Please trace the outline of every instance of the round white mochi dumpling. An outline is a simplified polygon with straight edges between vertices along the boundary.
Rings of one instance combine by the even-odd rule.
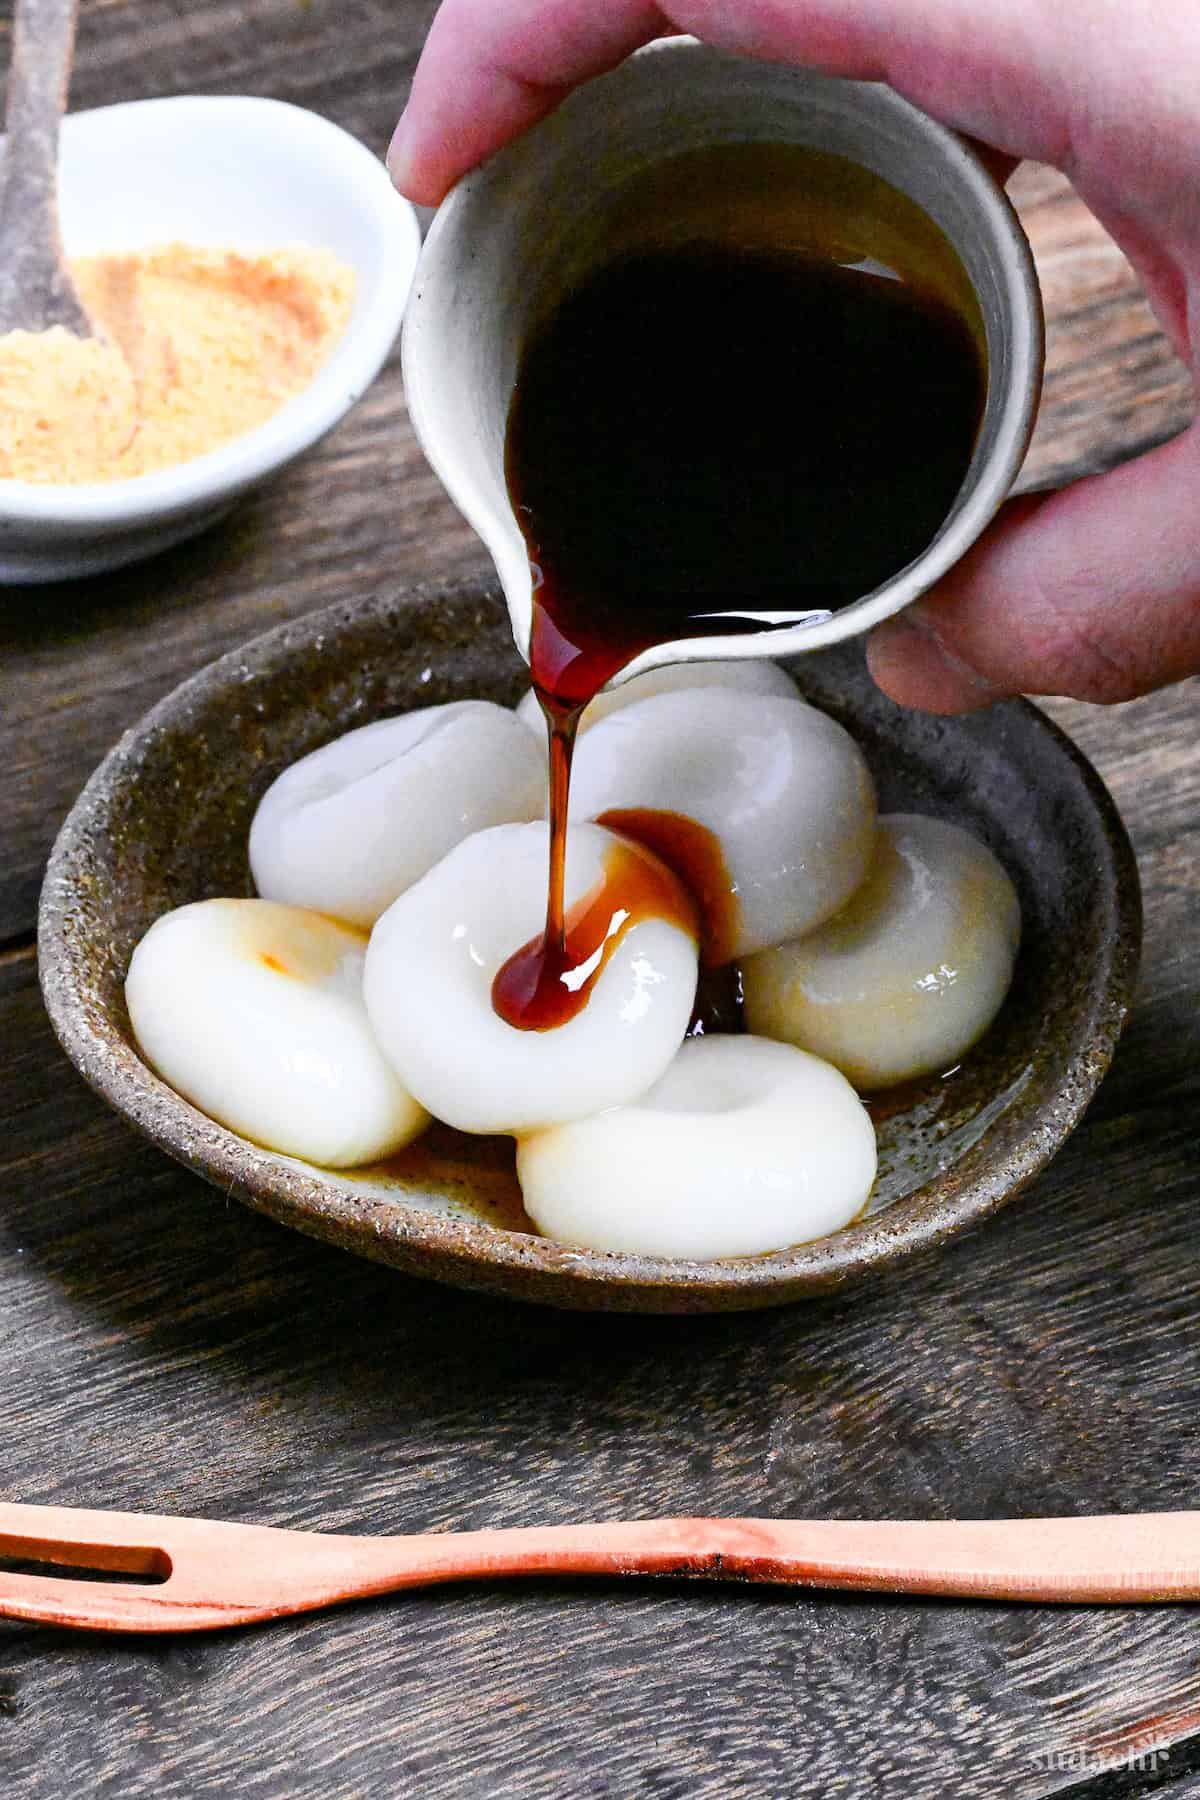
[[[370,1030],[361,995],[366,936],[327,918],[264,900],[216,899],[182,906],[154,923],[134,951],[124,991],[134,1033],[147,1062],[177,1091],[218,1122],[265,1147],[329,1167],[347,1167],[385,1157],[417,1137],[430,1121],[384,1060]]]
[[[1000,1008],[1011,979],[1020,936],[1020,907],[1010,878],[990,851],[965,830],[937,819],[899,814],[880,818],[877,854],[868,878],[839,915],[808,936],[748,959],[742,968],[747,1022],[751,1030],[804,1047],[836,1064],[859,1088],[875,1089],[952,1067],[984,1032]]]
[[[846,1225],[864,1206],[876,1174],[876,1145],[871,1120],[848,1082],[830,1065],[791,1047],[746,1035],[687,1040],[662,1079],[641,1100],[592,1117],[520,1138],[518,1172],[527,1212],[544,1234],[563,1243],[597,1250],[704,1260],[764,1253],[820,1237]]]
[[[545,761],[509,709],[486,701],[471,700],[426,708],[358,728],[313,752],[284,771],[263,796],[250,829],[249,856],[255,883],[261,896],[312,909],[369,928],[392,901],[468,835],[494,824],[538,819],[545,804]]]
[[[687,1031],[697,978],[698,955],[692,936],[676,924],[652,917],[635,923],[622,936],[579,1013],[559,1027],[543,1031],[515,1029],[499,1017],[492,1006],[492,983],[502,963],[544,929],[547,879],[547,827],[536,824],[498,827],[467,840],[392,905],[371,933],[364,982],[366,1006],[379,1042],[403,1082],[436,1117],[466,1132],[521,1132],[636,1099],[663,1073]],[[596,826],[580,826],[568,833],[565,892],[568,908],[597,885],[619,840]]]
[[[779,665],[761,658],[732,661],[695,662],[668,664],[639,674],[615,688],[598,694],[587,706],[580,721],[581,734],[614,711],[633,703],[663,692],[719,687],[784,698],[797,698],[795,683]],[[547,725],[536,695],[531,689],[516,707],[517,714],[545,746]]]
[[[845,729],[801,700],[732,690],[709,689],[653,696],[611,714],[586,735],[576,754],[571,791],[571,818],[594,819],[612,810],[648,810],[679,814],[698,823],[717,838],[734,899],[715,960],[736,959],[809,930],[843,905],[868,870],[874,837],[875,803],[873,784],[861,752]]]

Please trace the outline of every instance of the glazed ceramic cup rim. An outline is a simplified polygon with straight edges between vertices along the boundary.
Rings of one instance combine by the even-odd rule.
[[[847,81],[802,69],[771,65],[775,81],[785,78],[800,90],[847,96],[917,144],[969,208],[987,246],[1005,321],[1007,363],[1002,387],[991,381],[980,435],[988,434],[989,454],[975,459],[963,489],[934,540],[919,557],[874,591],[820,624],[733,636],[682,640],[645,651],[613,678],[614,686],[651,667],[675,661],[796,655],[857,635],[903,609],[949,571],[972,546],[1007,496],[1024,460],[1035,422],[1044,353],[1044,321],[1033,255],[1011,202],[968,142],[883,84]],[[556,128],[552,117],[460,181],[440,207],[427,234],[403,333],[403,366],[410,417],[424,452],[454,502],[491,552],[507,596],[517,647],[528,661],[531,590],[525,549],[511,520],[503,521],[454,452],[439,391],[442,357],[434,352],[431,310],[441,304],[440,289],[470,251],[462,242],[467,220],[485,191],[489,206],[502,207],[506,189],[519,189],[522,173],[542,152],[543,134]],[[661,39],[615,70],[578,89],[560,109],[595,107],[618,117],[620,85],[631,65],[650,57],[698,58],[743,70],[750,60],[714,50],[690,37]]]
[[[181,95],[126,102],[67,115],[62,124],[65,157],[112,132],[140,124],[217,133],[234,117],[295,148],[298,174],[307,159],[318,159],[355,190],[370,215],[381,257],[379,278],[358,295],[357,318],[306,387],[260,425],[216,449],[169,468],[113,482],[57,484],[0,479],[0,525],[119,529],[202,509],[253,484],[314,443],[356,402],[380,369],[396,337],[419,250],[419,230],[414,212],[392,187],[380,162],[362,143],[327,118],[288,102],[249,95]]]

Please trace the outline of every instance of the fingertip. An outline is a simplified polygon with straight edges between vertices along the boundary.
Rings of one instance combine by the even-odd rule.
[[[412,174],[410,163],[410,128],[406,111],[400,116],[393,133],[386,153],[385,164],[394,186],[403,193]]]
[[[444,197],[447,185],[427,166],[420,156],[408,110],[401,115],[394,132],[385,159],[388,174],[395,188],[415,205],[437,206]]]
[[[887,696],[901,705],[930,713],[952,715],[975,711],[1006,695],[947,648],[930,622],[915,607],[878,625],[867,640],[867,665],[874,681]]]

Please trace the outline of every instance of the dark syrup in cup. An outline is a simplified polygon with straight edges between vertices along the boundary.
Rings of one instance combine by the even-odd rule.
[[[693,823],[663,812],[627,811],[603,821],[662,857],[680,879],[672,885],[647,879],[644,859],[612,855],[600,882],[568,912],[564,905],[567,806],[574,735],[585,704],[642,650],[668,641],[766,632],[834,612],[871,592],[926,550],[946,518],[968,470],[987,393],[982,319],[963,267],[947,239],[920,209],[878,177],[838,157],[788,146],[748,144],[686,154],[658,168],[627,197],[630,218],[663,208],[662,239],[619,250],[564,297],[532,334],[521,359],[506,432],[508,494],[541,578],[533,598],[530,667],[550,735],[550,866],[545,930],[500,968],[492,990],[497,1013],[517,1028],[552,1029],[577,1014],[619,937],[642,916],[666,916],[693,930],[697,895],[704,962],[720,967],[731,931],[717,843]]]

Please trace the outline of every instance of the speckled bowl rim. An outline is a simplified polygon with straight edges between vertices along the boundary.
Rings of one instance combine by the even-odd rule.
[[[95,771],[61,828],[47,867],[39,915],[39,965],[46,1007],[64,1052],[91,1087],[144,1135],[225,1192],[290,1227],[413,1274],[554,1305],[586,1309],[687,1312],[759,1308],[828,1292],[940,1244],[992,1214],[1028,1186],[1074,1130],[1111,1062],[1136,982],[1141,938],[1141,896],[1135,856],[1115,804],[1096,771],[1066,735],[1026,700],[1005,703],[1025,727],[1071,763],[1111,857],[1107,884],[1114,915],[1093,980],[1092,1015],[1055,1068],[1053,1081],[1033,1081],[1003,1115],[1020,1136],[997,1149],[990,1132],[934,1179],[887,1208],[829,1237],[766,1256],[707,1262],[578,1250],[538,1237],[397,1203],[388,1230],[366,1228],[355,1197],[295,1163],[260,1149],[210,1120],[159,1081],[111,1020],[100,1030],[89,1016],[86,970],[73,926],[77,873],[87,864],[87,839],[103,826],[114,792],[145,742],[210,693],[335,634],[339,624],[392,600],[329,608],[268,632],[203,669],[166,696],[119,742]],[[409,589],[419,597],[494,591],[492,583]]]

